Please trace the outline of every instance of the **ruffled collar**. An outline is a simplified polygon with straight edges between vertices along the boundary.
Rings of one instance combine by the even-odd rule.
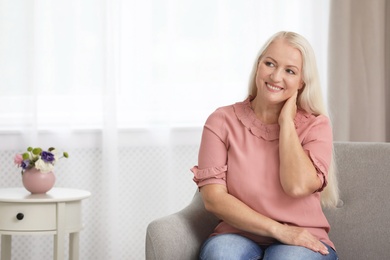
[[[237,117],[244,126],[249,129],[252,134],[259,138],[262,138],[268,141],[271,141],[279,139],[279,135],[280,129],[279,124],[265,124],[257,118],[254,112],[251,107],[251,103],[250,102],[252,98],[248,97],[247,99],[241,102],[238,102],[233,105],[234,111]],[[312,115],[302,110],[298,110],[297,114],[294,120],[295,127],[298,128],[301,124],[306,122]]]

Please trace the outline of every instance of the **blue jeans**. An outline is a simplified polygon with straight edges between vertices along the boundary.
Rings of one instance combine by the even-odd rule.
[[[337,253],[329,246],[324,243],[328,248],[329,254],[325,255],[318,253],[304,247],[287,245],[279,243],[276,243],[266,247],[262,247],[253,241],[245,237],[235,234],[224,234],[215,236],[209,238],[203,245],[198,259],[205,260],[255,260],[259,259],[268,260],[337,260],[338,258]]]

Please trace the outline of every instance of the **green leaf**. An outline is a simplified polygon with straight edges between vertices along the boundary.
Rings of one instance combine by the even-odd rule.
[[[42,150],[41,148],[34,148],[32,151],[32,152],[34,155],[38,155],[41,154]]]
[[[28,154],[27,152],[22,154],[23,160],[26,160],[30,158],[29,152]]]
[[[64,152],[63,155],[65,158],[69,158],[69,156],[67,152]]]

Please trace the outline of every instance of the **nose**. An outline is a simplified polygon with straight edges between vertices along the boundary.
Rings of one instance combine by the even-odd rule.
[[[270,75],[270,77],[274,82],[278,82],[281,81],[282,74],[281,71],[282,73],[281,69],[276,69],[272,71]]]

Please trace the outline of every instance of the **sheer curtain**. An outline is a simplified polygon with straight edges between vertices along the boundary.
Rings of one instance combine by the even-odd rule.
[[[145,228],[151,220],[179,210],[188,203],[196,189],[189,168],[196,164],[198,147],[203,124],[209,114],[219,106],[230,104],[244,99],[247,91],[247,82],[254,58],[264,41],[278,30],[291,30],[303,34],[313,45],[316,52],[325,94],[327,82],[328,1],[299,0],[295,1],[157,0],[138,1],[112,0],[56,0],[17,1],[0,0],[0,123],[1,153],[0,162],[2,166],[0,187],[21,186],[19,171],[12,166],[13,153],[23,151],[28,146],[54,146],[69,152],[71,158],[56,165],[57,187],[70,187],[90,190],[93,196],[83,204],[85,229],[81,234],[80,259],[144,259]],[[14,237],[13,253],[17,259],[51,259],[51,237]]]
[[[329,101],[333,119],[335,140],[346,141],[390,141],[390,107],[388,101],[390,97],[390,18],[390,2],[385,0],[366,1],[362,0],[351,1],[353,0],[339,1],[333,0],[331,4],[331,11],[329,57]]]

